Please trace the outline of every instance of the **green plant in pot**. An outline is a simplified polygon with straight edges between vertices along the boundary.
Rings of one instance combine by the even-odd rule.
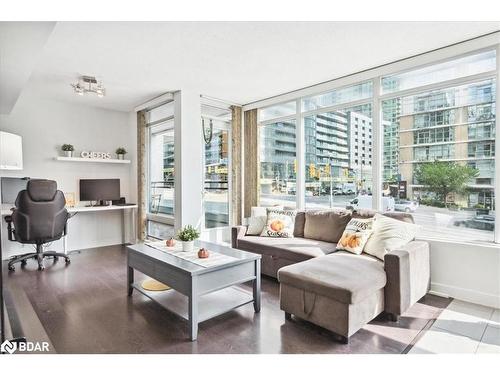
[[[182,250],[187,252],[192,251],[193,251],[194,244],[194,240],[195,240],[200,237],[200,232],[197,230],[191,225],[186,225],[185,227],[178,231],[177,236],[178,240],[180,240],[182,244]]]
[[[63,144],[61,148],[61,149],[66,157],[71,157],[73,156],[74,146],[70,144]]]
[[[127,152],[125,148],[121,147],[120,147],[118,148],[117,148],[115,152],[117,155],[118,159],[123,160],[124,160],[124,157]]]

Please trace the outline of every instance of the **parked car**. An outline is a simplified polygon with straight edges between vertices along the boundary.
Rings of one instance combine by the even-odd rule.
[[[372,209],[373,205],[372,204],[373,197],[370,195],[359,195],[350,201],[346,206],[347,209],[359,210],[360,209]],[[386,212],[387,211],[394,211],[394,197],[388,197],[384,196],[382,199],[382,211]]]
[[[333,195],[335,196],[339,195],[343,195],[344,193],[342,189],[333,189],[332,192]]]
[[[351,189],[348,189],[344,191],[344,194],[349,195],[355,194],[355,191]]]
[[[305,196],[307,197],[311,197],[314,196],[313,192],[309,190],[306,190],[305,192]]]
[[[484,230],[493,231],[495,223],[495,217],[492,215],[477,215],[471,219],[461,220],[454,221],[454,225],[457,226],[470,228]]]
[[[414,201],[405,200],[396,201],[394,207],[395,211],[414,212],[415,212],[418,206],[418,204]]]

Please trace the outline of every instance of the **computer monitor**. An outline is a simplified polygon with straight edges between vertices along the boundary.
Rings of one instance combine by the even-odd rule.
[[[20,178],[8,177],[1,177],[1,203],[6,204],[14,204],[19,192],[26,189],[27,184],[29,177]]]
[[[120,179],[80,179],[80,201],[99,201],[103,204],[101,201],[107,201],[116,200],[120,198]]]

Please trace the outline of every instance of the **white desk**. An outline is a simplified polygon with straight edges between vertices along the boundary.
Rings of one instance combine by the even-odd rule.
[[[106,206],[95,206],[91,207],[83,206],[70,207],[66,209],[70,214],[75,215],[73,214],[116,211],[121,211],[122,215],[122,243],[125,243],[126,237],[125,214],[128,209],[131,213],[132,238],[132,242],[135,243],[137,238],[137,234],[136,211],[139,206],[135,205],[130,205],[120,206],[116,205]],[[67,221],[67,235],[63,237],[63,243],[64,253],[67,254],[70,250],[68,247],[68,235],[70,234],[71,218]],[[9,215],[12,213],[11,209],[14,205],[6,204],[2,204],[1,209],[1,217]]]

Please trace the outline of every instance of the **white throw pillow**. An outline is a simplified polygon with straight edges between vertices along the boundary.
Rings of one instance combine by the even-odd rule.
[[[386,253],[402,247],[414,239],[420,227],[416,224],[404,222],[399,220],[376,213],[374,217],[373,233],[366,244],[363,252],[383,260]]]
[[[248,225],[246,235],[260,235],[264,229],[267,221],[267,207],[260,207],[256,206],[251,208],[251,215],[247,220]],[[274,206],[273,209],[283,210],[283,206]]]
[[[262,232],[261,231],[261,236],[268,237],[276,237],[293,238],[294,236],[295,219],[297,211],[295,210],[278,210],[271,208],[267,208],[267,219],[266,224]]]
[[[362,253],[364,247],[373,231],[373,225],[374,221],[373,218],[364,219],[356,218],[352,218],[347,225],[336,247],[339,250],[345,250],[358,255]]]

